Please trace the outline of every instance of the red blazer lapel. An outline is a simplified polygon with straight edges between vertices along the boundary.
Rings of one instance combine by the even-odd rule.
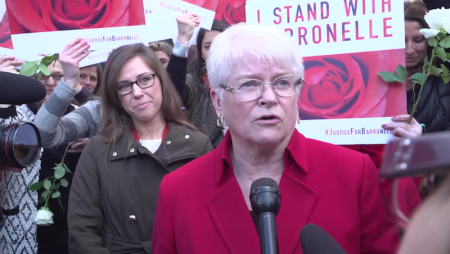
[[[241,190],[238,184],[234,178],[232,178],[218,190],[217,194],[207,205],[211,217],[230,253],[240,254],[243,253],[260,253],[260,245],[258,233],[246,204],[242,196]]]
[[[297,251],[300,247],[300,231],[304,225],[311,221],[310,215],[317,198],[317,193],[313,190],[289,173],[289,170],[285,170],[281,179],[279,189],[280,187],[281,201],[280,210],[276,219],[280,254],[301,253]]]

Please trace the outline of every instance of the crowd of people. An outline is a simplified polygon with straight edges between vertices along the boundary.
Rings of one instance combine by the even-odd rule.
[[[60,254],[75,253],[259,253],[258,222],[249,200],[251,183],[257,179],[267,177],[274,179],[279,186],[283,204],[276,218],[280,253],[302,253],[299,238],[301,227],[312,222],[326,230],[348,253],[397,253],[403,232],[385,209],[378,171],[382,158],[383,145],[338,146],[306,138],[294,127],[299,122],[298,101],[305,75],[302,55],[294,41],[284,32],[273,27],[245,24],[229,25],[216,19],[210,30],[200,29],[194,47],[188,44],[200,22],[196,14],[186,13],[177,17],[178,36],[172,45],[167,41],[122,46],[112,51],[105,63],[80,68],[80,62],[90,54],[90,44],[82,38],[73,39],[60,53],[58,60],[48,66],[51,75],[34,75],[46,87],[47,95],[41,102],[23,105],[8,105],[0,107],[0,124],[6,124],[18,121],[30,121],[38,127],[43,148],[38,160],[19,173],[0,169],[0,177],[4,185],[0,192],[0,205],[5,216],[3,226],[0,230],[0,253]],[[392,122],[381,125],[399,138],[413,138],[428,133],[450,130],[450,88],[439,77],[427,80],[421,100],[410,123],[408,114],[393,117]],[[428,27],[424,17],[428,10],[423,1],[404,2],[406,67],[408,78],[420,69],[430,47],[419,29]],[[69,187],[60,189],[61,199],[50,199],[49,208],[53,213],[53,224],[44,227],[33,224],[44,189],[36,192],[28,189],[32,184],[54,175],[54,166],[63,160],[73,174],[65,174]],[[412,212],[423,203],[419,183],[410,179],[402,182],[409,201],[407,210]],[[21,63],[12,56],[0,58],[0,71],[14,72]],[[406,79],[407,110],[411,113],[417,85]],[[402,244],[400,253],[419,251]]]

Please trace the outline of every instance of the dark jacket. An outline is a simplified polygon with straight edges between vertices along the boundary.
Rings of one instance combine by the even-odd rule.
[[[69,199],[68,221],[69,231],[69,249],[71,254],[100,253],[151,253],[151,243],[158,189],[164,176],[192,160],[212,150],[212,146],[207,136],[199,132],[190,130],[185,126],[169,122],[168,132],[161,145],[154,154],[149,151],[133,138],[131,131],[126,130],[118,142],[112,147],[106,143],[101,142],[97,137],[92,138],[82,153],[73,182]]]
[[[202,81],[198,81],[190,74],[186,75],[187,63],[187,58],[179,57],[172,54],[167,69],[167,71],[183,102],[186,108],[186,112],[187,114],[186,119],[209,137],[213,146],[216,147],[223,139],[223,128],[218,126],[217,125],[217,115],[213,103],[211,99],[209,90]]]
[[[414,115],[415,119],[420,123],[425,124],[428,133],[450,130],[450,84],[445,84],[440,77],[433,76],[425,83],[419,103]],[[407,97],[408,113],[411,113],[413,108],[414,98],[417,98],[420,89],[420,85],[416,85],[414,89],[407,91]]]

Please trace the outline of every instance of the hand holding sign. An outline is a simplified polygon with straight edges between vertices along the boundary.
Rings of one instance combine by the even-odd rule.
[[[409,124],[406,122],[409,120],[410,116],[409,114],[405,114],[403,115],[399,115],[392,118],[393,123],[385,124],[383,124],[381,128],[393,131],[393,135],[396,137],[405,138],[411,138],[421,136],[422,134],[423,128],[413,117],[411,123]]]
[[[90,49],[90,44],[86,41],[80,38],[77,38],[69,43],[63,50],[60,54],[59,57],[64,73],[64,79],[67,85],[75,89],[77,82],[80,71],[79,70],[79,64],[81,60],[88,56],[90,52],[89,47]]]
[[[0,58],[0,71],[7,72],[17,73],[16,67],[21,65],[22,63],[23,65],[23,61],[18,60],[16,61],[14,56],[6,56],[2,58]]]
[[[194,30],[194,28],[199,26],[200,22],[197,14],[187,13],[186,14],[182,14],[178,16],[177,17],[178,35],[177,40],[184,45],[184,46],[189,47],[189,42],[193,34]]]

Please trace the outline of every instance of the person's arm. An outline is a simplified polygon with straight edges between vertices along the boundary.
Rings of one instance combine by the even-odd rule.
[[[360,207],[361,235],[360,246],[361,244],[360,253],[363,254],[371,254],[375,253],[382,254],[394,254],[400,240],[400,233],[397,226],[389,219],[387,212],[384,206],[381,194],[381,190],[379,184],[379,178],[378,171],[370,159],[367,155],[363,155],[362,164],[361,185],[359,201]]]
[[[189,48],[184,48],[186,47],[176,40],[175,47],[171,56],[167,67],[167,71],[171,80],[175,87],[182,101],[183,105],[186,105],[189,99],[189,91],[186,85],[185,86],[187,71],[187,59],[184,55],[186,51],[186,55]]]
[[[101,237],[103,224],[103,220],[101,202],[101,186],[99,174],[97,166],[97,157],[93,142],[89,142],[81,156],[78,163],[73,179],[69,197],[68,212],[69,250],[71,254],[83,254],[87,253],[106,254],[110,253],[107,249],[103,247],[103,242]]]
[[[91,99],[95,97],[95,95],[90,92],[90,91],[85,88],[82,87],[80,91],[76,94],[74,98],[80,103],[80,105],[84,104],[85,103]]]
[[[185,84],[185,81],[187,73],[187,60],[189,48],[189,42],[193,34],[194,30],[200,23],[197,15],[188,13],[177,16],[178,35],[174,47],[173,52],[171,56],[167,67],[167,71],[173,83],[177,90],[184,105],[187,105],[189,98],[189,91]]]
[[[98,100],[88,102],[83,105],[74,111],[64,116],[66,110],[76,91],[65,84],[64,79],[62,79],[51,95],[38,112],[34,122],[41,135],[41,141],[44,148],[49,147],[53,147],[64,144],[82,138],[94,136],[97,133],[100,119],[99,108],[100,105]]]
[[[168,191],[168,181],[169,175],[166,175],[163,179],[159,189],[157,201],[157,209],[154,222],[152,244],[152,254],[176,254],[177,252],[175,243],[175,239],[174,226]]]

